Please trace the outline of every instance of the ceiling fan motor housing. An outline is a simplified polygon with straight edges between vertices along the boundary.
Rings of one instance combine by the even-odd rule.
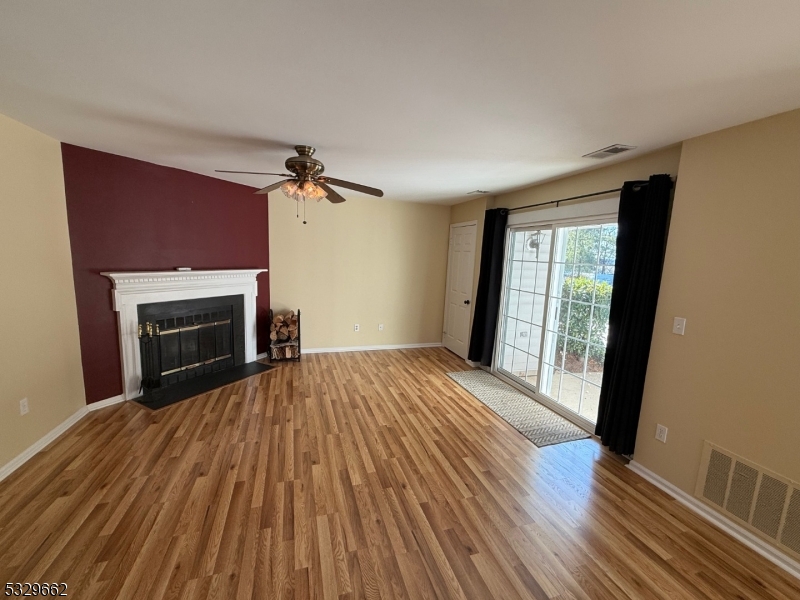
[[[323,163],[312,156],[315,151],[314,147],[302,145],[294,146],[299,156],[291,157],[285,161],[285,165],[286,169],[293,173],[301,180],[307,180],[317,176],[323,173],[324,167]]]

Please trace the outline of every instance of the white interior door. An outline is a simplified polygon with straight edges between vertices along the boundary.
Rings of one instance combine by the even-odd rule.
[[[451,225],[450,232],[447,285],[443,340],[444,346],[463,358],[467,357],[469,341],[469,331],[473,282],[476,235],[476,223]]]

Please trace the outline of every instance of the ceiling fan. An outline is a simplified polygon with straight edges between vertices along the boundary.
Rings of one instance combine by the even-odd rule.
[[[282,174],[273,173],[242,171],[216,170],[216,172],[227,173],[270,175],[287,178],[262,188],[254,193],[259,194],[266,194],[279,188],[287,196],[301,202],[312,199],[319,201],[326,197],[331,203],[340,203],[347,200],[329,186],[335,186],[361,192],[372,196],[383,197],[383,190],[322,175],[324,171],[324,164],[313,156],[316,148],[305,145],[298,145],[294,147],[298,155],[288,158],[285,162],[285,167],[291,174],[286,173]]]

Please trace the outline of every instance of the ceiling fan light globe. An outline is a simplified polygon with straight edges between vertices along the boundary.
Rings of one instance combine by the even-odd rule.
[[[294,181],[286,181],[280,188],[283,193],[288,197],[299,201],[299,189],[297,183]]]
[[[280,188],[284,194],[288,195],[292,195],[297,191],[298,187],[296,182],[292,181],[286,181]]]
[[[327,197],[327,192],[320,187],[315,185],[314,188],[314,192],[313,196],[318,202]]]
[[[310,181],[306,181],[302,186],[302,190],[300,192],[306,199],[311,200],[316,200],[318,201],[327,196],[327,192],[317,185]]]

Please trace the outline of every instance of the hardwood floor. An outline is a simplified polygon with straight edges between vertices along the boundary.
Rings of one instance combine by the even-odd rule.
[[[315,355],[155,413],[129,403],[95,411],[0,485],[0,586],[8,582],[67,582],[71,598],[325,598],[440,598],[557,599],[800,598],[800,583],[684,509],[589,440],[538,449],[444,375],[467,366],[443,348],[414,350]]]

